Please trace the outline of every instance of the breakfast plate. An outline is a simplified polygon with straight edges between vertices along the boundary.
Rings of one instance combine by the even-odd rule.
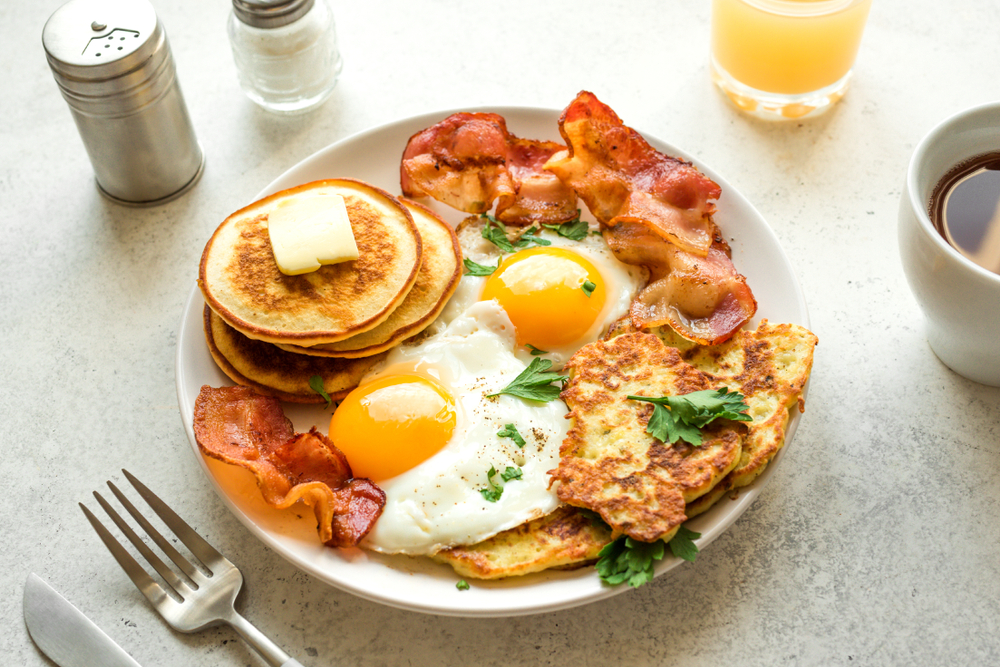
[[[313,511],[298,506],[280,512],[264,504],[253,477],[248,471],[202,457],[193,433],[193,406],[202,385],[229,386],[232,382],[215,364],[207,348],[202,327],[204,303],[198,288],[193,286],[180,323],[176,361],[176,384],[181,414],[193,452],[207,478],[228,508],[257,538],[300,569],[325,582],[366,599],[399,608],[427,613],[468,617],[500,617],[553,611],[595,601],[629,590],[627,586],[610,587],[601,582],[593,568],[542,573],[496,581],[473,581],[469,590],[456,589],[457,576],[450,567],[422,558],[384,555],[358,549],[325,548],[317,539]],[[644,132],[645,139],[660,152],[689,160],[723,189],[715,219],[731,245],[733,261],[753,290],[760,306],[750,328],[764,318],[774,323],[809,324],[804,296],[789,262],[770,227],[752,205],[718,173],[685,152]],[[258,194],[259,198],[290,187],[325,178],[346,177],[361,179],[395,194],[399,192],[399,160],[409,137],[454,112],[442,111],[409,118],[356,134],[322,149],[285,172]],[[734,497],[726,496],[709,511],[685,524],[702,536],[696,543],[702,551],[747,509],[769,481],[781,452],[762,474]],[[522,137],[558,140],[558,110],[521,107],[479,109],[503,115],[511,132]],[[320,406],[285,405],[285,412],[300,433],[315,425],[325,432],[331,413]],[[433,202],[431,206],[450,223],[457,223],[465,215]],[[659,576],[684,562],[669,555],[655,569]],[[800,417],[795,410],[787,429],[786,445],[791,441]]]

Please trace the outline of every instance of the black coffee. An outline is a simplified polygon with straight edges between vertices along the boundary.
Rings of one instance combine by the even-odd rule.
[[[1000,151],[975,157],[956,166],[937,184],[932,194],[929,211],[932,222],[947,242],[972,261],[990,271],[1000,274]]]

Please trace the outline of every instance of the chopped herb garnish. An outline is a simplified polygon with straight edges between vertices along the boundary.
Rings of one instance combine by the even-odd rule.
[[[519,239],[516,244],[519,247],[525,247],[531,243],[533,243],[539,246],[550,246],[552,242],[535,234],[524,233]]]
[[[323,379],[321,375],[312,375],[309,380],[309,386],[312,390],[320,395],[326,402],[324,410],[328,408],[332,405],[332,400],[328,393],[325,391]]]
[[[556,399],[562,390],[562,386],[553,386],[553,382],[565,382],[567,378],[549,370],[552,365],[551,359],[536,358],[531,361],[529,366],[506,387],[495,394],[488,395],[488,397],[505,394],[536,401],[545,402]]]
[[[527,443],[517,430],[513,423],[505,424],[504,428],[497,432],[498,436],[512,439],[519,448],[523,448]]]
[[[502,480],[508,482],[512,480],[521,479],[523,474],[522,468],[517,467],[507,466],[504,471],[501,475]]]
[[[486,220],[486,224],[481,232],[481,236],[495,245],[504,253],[511,253],[515,252],[516,248],[507,237],[504,225],[488,214],[480,214]]]
[[[661,540],[651,543],[641,542],[626,536],[622,536],[604,547],[600,552],[596,568],[601,580],[610,585],[619,585],[626,582],[634,588],[653,580],[655,563],[661,560],[665,554],[665,543]],[[698,550],[693,541],[701,535],[681,526],[667,545],[674,556],[691,562],[695,560]]]
[[[554,231],[559,235],[574,241],[581,241],[587,236],[589,227],[587,222],[580,219],[578,210],[576,219],[560,224],[542,224],[543,227]]]
[[[464,275],[471,276],[489,276],[498,269],[499,263],[495,266],[481,265],[467,258],[462,260],[466,270]]]
[[[498,473],[492,465],[487,474],[487,488],[479,490],[481,494],[488,502],[497,502],[501,496],[503,491],[503,487],[494,483],[492,478]]]
[[[460,591],[470,590],[470,586],[467,581],[463,579],[456,582],[456,588]]]
[[[481,495],[489,502],[497,502],[503,494],[503,486],[493,481],[493,479],[498,473],[492,465],[487,473],[487,489],[480,489]],[[514,480],[521,479],[523,473],[521,469],[516,467],[507,466],[504,471],[500,473],[500,477],[505,483]]]
[[[530,344],[526,344],[525,347],[529,349],[532,356],[537,356],[549,353],[548,352],[540,349]]]
[[[745,412],[750,408],[745,402],[743,395],[738,392],[730,392],[725,386],[717,390],[703,390],[680,396],[648,397],[628,395],[629,399],[647,402],[654,404],[654,409],[647,426],[646,432],[665,443],[673,443],[681,439],[694,446],[700,446],[702,442],[701,428],[718,418],[740,421],[752,421],[752,417]]]
[[[512,242],[507,236],[507,231],[505,225],[491,215],[484,213],[479,216],[487,221],[480,235],[495,245],[504,253],[513,253],[518,249],[527,247],[533,243],[540,246],[549,246],[551,242],[540,237],[536,234],[525,233],[518,239]]]
[[[588,298],[591,296],[596,288],[596,284],[589,280],[587,280],[582,284],[581,288]]]

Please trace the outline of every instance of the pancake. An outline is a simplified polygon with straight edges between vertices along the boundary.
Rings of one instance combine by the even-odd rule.
[[[353,179],[335,179],[314,182],[268,196],[231,215],[221,224],[206,245],[199,269],[199,286],[209,306],[232,327],[252,338],[274,343],[309,345],[332,343],[377,327],[401,304],[415,282],[421,261],[421,240],[410,212],[387,192]],[[290,277],[280,271],[274,259],[267,228],[269,212],[282,200],[293,196],[331,193],[343,195],[360,256],[357,260],[322,266],[316,271]]]
[[[309,355],[354,358],[368,356],[387,350],[424,330],[439,315],[458,286],[463,272],[462,251],[452,227],[423,205],[404,199],[399,201],[410,211],[422,240],[422,259],[416,282],[402,303],[380,324],[373,329],[335,343],[306,347],[294,345],[280,345],[284,350]]]
[[[324,389],[334,401],[342,399],[357,385],[362,376],[385,357],[380,355],[355,360],[312,357],[287,352],[272,344],[246,337],[231,327],[206,305],[204,313],[204,326],[209,349],[218,366],[237,384],[253,388],[259,392],[288,402],[305,403],[324,403],[325,399],[309,387],[310,378],[317,375],[322,376]]]
[[[449,564],[460,576],[477,579],[494,579],[523,575],[548,569],[573,569],[597,560],[599,551],[612,540],[612,532],[599,521],[592,521],[574,507],[562,506],[548,515],[503,532],[476,544],[443,550],[432,557],[436,561]]]

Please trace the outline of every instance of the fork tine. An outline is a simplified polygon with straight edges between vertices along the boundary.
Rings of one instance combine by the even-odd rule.
[[[136,478],[126,470],[122,469],[124,475],[161,519],[187,547],[206,567],[211,573],[222,567],[236,567],[205,540],[195,531],[165,503]]]
[[[157,607],[169,597],[162,587],[150,577],[146,571],[124,548],[111,534],[107,529],[85,505],[79,503],[80,507],[96,532],[122,568],[136,586],[151,603]]]
[[[199,573],[193,564],[176,550],[148,520],[145,516],[141,514],[129,500],[112,482],[108,481],[108,485],[117,499],[148,535],[160,548],[184,573],[191,581],[195,588],[199,587],[196,581]]]
[[[98,493],[92,493],[104,510],[123,533],[147,561],[176,593],[180,598],[184,599],[184,590],[192,588],[185,585],[183,581],[156,555],[122,518],[114,508]]]

